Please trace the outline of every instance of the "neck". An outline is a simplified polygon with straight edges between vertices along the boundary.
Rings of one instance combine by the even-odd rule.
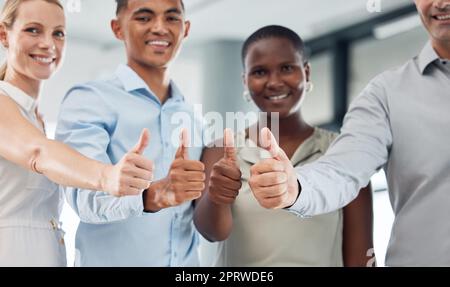
[[[310,134],[312,128],[309,124],[305,122],[300,111],[299,111],[289,116],[283,118],[279,118],[279,135],[280,139],[285,138],[287,139],[292,138],[296,138],[303,137]],[[272,122],[269,117],[265,119],[260,118],[259,122],[263,122],[266,121],[269,129],[272,129]],[[259,115],[262,116],[264,115]]]
[[[432,40],[432,45],[434,49],[441,59],[450,59],[450,41],[442,41]]]
[[[35,80],[18,73],[10,69],[7,69],[5,76],[4,81],[9,83],[15,86],[25,92],[26,94],[34,99],[38,99],[42,82],[39,80]]]
[[[128,64],[144,81],[151,90],[159,99],[161,103],[164,103],[167,99],[169,95],[169,89],[170,79],[167,67],[162,68],[148,67],[150,66],[143,67],[142,65],[136,64],[133,62],[129,61]]]

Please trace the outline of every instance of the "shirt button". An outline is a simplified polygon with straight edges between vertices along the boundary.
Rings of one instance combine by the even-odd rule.
[[[55,230],[57,229],[57,225],[55,221],[53,219],[49,221],[51,222],[50,223],[54,231]]]
[[[178,219],[178,214],[174,214],[174,218],[177,219]]]

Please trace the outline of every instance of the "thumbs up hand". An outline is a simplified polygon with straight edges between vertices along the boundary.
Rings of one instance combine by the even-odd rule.
[[[236,157],[236,153],[234,145],[234,137],[233,132],[229,129],[225,129],[224,134],[224,157],[214,164],[210,176],[208,192],[209,197],[214,203],[222,205],[228,205],[233,203],[238,195],[242,185],[241,180],[241,172],[237,163]]]
[[[255,197],[261,206],[268,209],[279,209],[292,206],[297,199],[299,191],[296,173],[288,157],[282,149],[278,145],[275,138],[268,128],[263,128],[260,134],[261,146],[271,153],[271,158],[263,160],[251,167],[251,175],[249,184]]]
[[[180,137],[180,145],[176,152],[175,158],[166,177],[158,181],[152,183],[151,185],[144,194],[144,209],[147,211],[155,212],[168,207],[176,206],[188,201],[194,200],[200,197],[205,187],[205,179],[204,164],[197,160],[189,160],[188,148],[189,144],[188,134],[186,129],[182,129]]]
[[[148,146],[150,138],[150,134],[147,129],[143,129],[138,143],[126,154],[122,158],[116,165],[111,166],[107,169],[105,171],[102,182],[103,190],[115,196],[136,195],[140,194],[143,190],[148,188],[153,177],[153,162],[145,158],[143,155],[144,149]]]

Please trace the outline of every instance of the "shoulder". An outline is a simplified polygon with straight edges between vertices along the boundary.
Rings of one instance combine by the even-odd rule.
[[[315,127],[314,136],[315,136],[316,144],[324,151],[326,151],[331,144],[337,137],[339,133],[321,128],[317,127]]]
[[[384,90],[389,89],[393,87],[393,85],[397,85],[407,83],[411,81],[411,76],[416,75],[420,75],[420,70],[417,64],[416,58],[412,58],[402,65],[391,68],[384,71],[375,76],[369,83],[366,88],[371,88],[380,90]]]
[[[64,105],[83,104],[84,107],[88,104],[98,105],[102,105],[102,107],[108,106],[108,103],[111,99],[110,95],[116,91],[118,87],[112,81],[106,80],[96,80],[74,85],[66,93],[62,101],[63,107]]]

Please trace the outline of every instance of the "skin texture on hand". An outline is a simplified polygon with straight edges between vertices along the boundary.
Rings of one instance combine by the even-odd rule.
[[[153,177],[153,162],[145,158],[142,154],[149,144],[150,138],[150,132],[146,129],[142,130],[138,143],[126,154],[122,158],[117,164],[106,169],[104,173],[103,187],[102,189],[116,196],[131,195],[137,195],[150,186],[150,182]]]
[[[166,208],[179,205],[185,202],[194,200],[200,197],[205,186],[205,175],[203,163],[197,160],[189,160],[188,149],[189,141],[186,129],[183,129],[180,136],[180,145],[176,153],[175,158],[166,177],[158,181],[153,182],[150,186],[144,193],[144,210],[148,212],[156,212],[164,208]]]
[[[233,220],[232,216],[231,207],[239,193],[241,186],[241,173],[236,156],[236,151],[234,145],[234,136],[231,130],[225,128],[223,141],[218,141],[214,147],[210,148],[206,148],[203,152],[201,160],[205,164],[206,182],[206,188],[203,192],[201,199],[197,200],[194,215],[194,224],[203,237],[212,242],[225,240],[229,235],[232,229]]]
[[[238,195],[242,185],[241,180],[241,172],[237,163],[235,147],[234,146],[234,137],[233,132],[229,129],[225,129],[224,134],[224,140],[223,144],[224,148],[224,154],[222,159],[215,163],[212,169],[209,182],[208,195],[210,200],[217,204],[223,204],[228,205],[233,203]]]
[[[268,128],[263,128],[260,133],[261,137],[261,144],[263,148],[270,152],[271,158],[263,160],[251,167],[251,176],[249,182],[252,191],[255,197],[261,206],[268,209],[282,209],[293,205],[298,196],[299,192],[298,184],[296,174],[293,166],[285,152],[280,148],[274,136]]]

